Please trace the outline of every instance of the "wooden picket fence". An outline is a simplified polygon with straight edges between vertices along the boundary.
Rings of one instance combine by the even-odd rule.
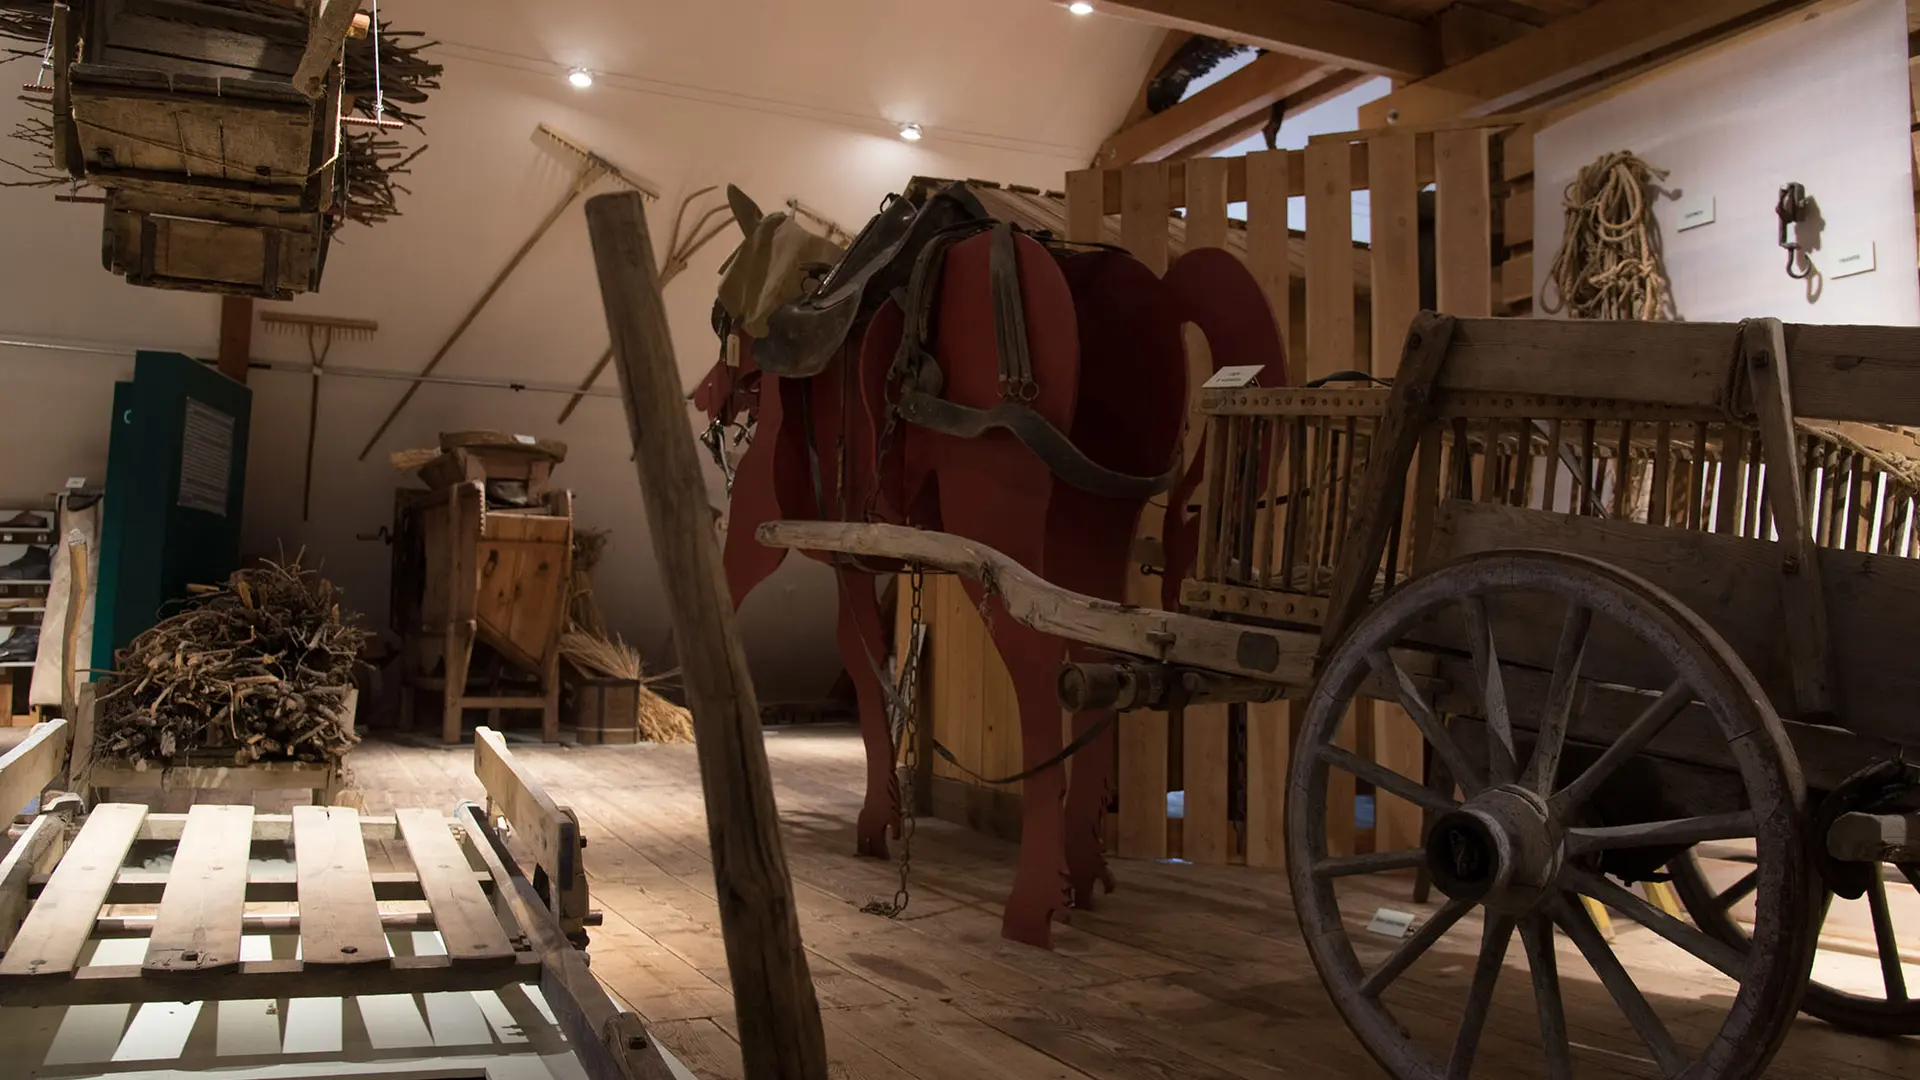
[[[1532,157],[1510,124],[1316,136],[1306,149],[1069,172],[1063,196],[1036,192],[1030,201],[1054,200],[1067,240],[1119,243],[1158,273],[1182,250],[1210,246],[1237,252],[1259,280],[1289,341],[1288,373],[1295,384],[1351,369],[1392,377],[1411,318],[1424,306],[1469,317],[1499,314],[1496,256],[1510,247],[1501,238],[1506,184],[1495,185],[1505,155]],[[1294,723],[1292,702],[1193,708],[1181,715],[1130,713],[1118,724],[1117,814],[1110,818],[1108,850],[1124,857],[1181,857],[1193,862],[1283,866],[1285,780]],[[1019,720],[1007,676],[978,617],[955,582],[929,591],[924,719],[932,735],[978,772],[1005,775],[1019,766]],[[994,791],[937,758],[922,767],[928,791],[921,809],[1001,835],[1017,827],[1017,792]],[[1421,740],[1398,706],[1363,701],[1351,730],[1358,751],[1402,772],[1419,775]],[[1337,832],[1335,842],[1359,851],[1417,844],[1421,817],[1411,805],[1382,799],[1371,828]],[[1352,240],[1353,194],[1370,192],[1372,238],[1362,247]],[[1158,607],[1161,578],[1141,574],[1130,584],[1130,602]],[[1202,340],[1189,334],[1189,361],[1195,388],[1211,368]],[[1158,537],[1163,511],[1150,505],[1142,517],[1140,537]],[[1304,196],[1305,234],[1288,229],[1288,203]],[[1169,816],[1168,792],[1184,791],[1183,813]],[[1193,423],[1185,449],[1194,454],[1202,425]],[[1245,203],[1245,224],[1229,219],[1234,203]],[[1430,212],[1423,215],[1421,192],[1432,186]],[[1423,248],[1432,256],[1423,291]]]

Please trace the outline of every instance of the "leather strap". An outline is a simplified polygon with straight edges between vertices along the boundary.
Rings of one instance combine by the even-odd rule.
[[[1178,464],[1159,476],[1136,476],[1117,472],[1092,460],[1036,410],[1021,402],[1005,401],[987,410],[965,406],[910,388],[904,391],[897,407],[901,418],[924,428],[961,438],[976,438],[995,429],[1008,431],[1046,464],[1056,477],[1077,489],[1097,496],[1120,499],[1147,499],[1170,491],[1181,474]]]
[[[1038,387],[1034,380],[1028,346],[1013,227],[1010,222],[1000,221],[993,226],[989,260],[989,284],[993,302],[999,371],[999,389],[1002,397],[1011,401],[1030,402],[1038,395]]]

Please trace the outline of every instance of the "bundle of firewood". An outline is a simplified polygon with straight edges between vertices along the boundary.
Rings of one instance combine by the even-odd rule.
[[[238,766],[261,761],[338,762],[358,741],[347,704],[354,685],[354,668],[368,633],[343,619],[333,584],[300,566],[298,557],[287,563],[266,562],[234,573],[225,586],[200,588],[186,607],[135,638],[117,657],[117,670],[96,697],[95,757],[144,767],[186,764],[189,758],[228,757]]]

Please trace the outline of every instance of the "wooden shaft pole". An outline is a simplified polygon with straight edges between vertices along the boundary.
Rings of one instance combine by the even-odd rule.
[[[720,553],[672,345],[641,193],[623,192],[588,199],[586,215],[655,555],[660,565],[697,741],[722,931],[732,979],[746,1080],[825,1080],[827,1073],[821,1020],[800,936],[759,719],[759,710],[723,578]]]

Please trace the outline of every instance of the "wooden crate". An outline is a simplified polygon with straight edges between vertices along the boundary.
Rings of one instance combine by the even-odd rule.
[[[638,742],[637,715],[640,685],[638,680],[577,675],[572,678],[571,721],[575,727],[577,740],[584,744],[626,745]]]

